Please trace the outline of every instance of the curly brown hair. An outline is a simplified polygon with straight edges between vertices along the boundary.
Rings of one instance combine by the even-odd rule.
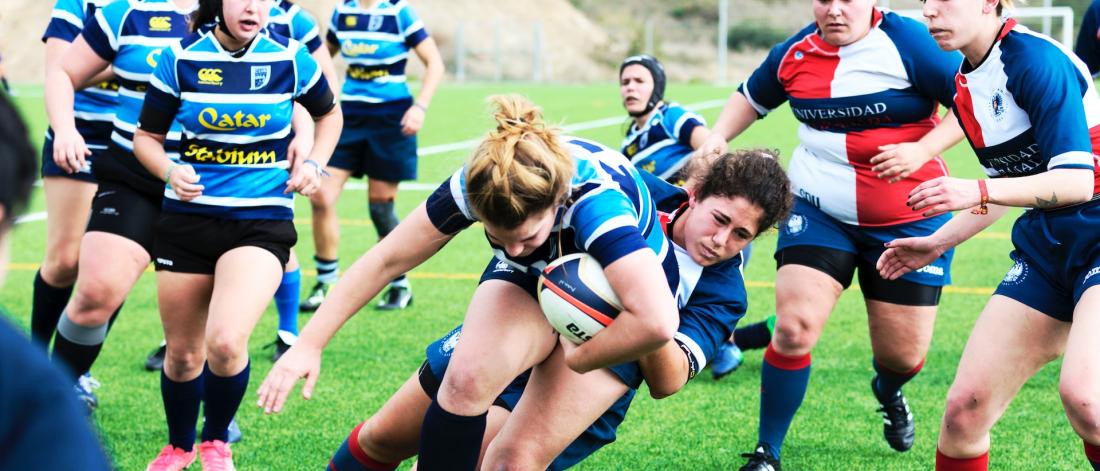
[[[688,173],[696,183],[694,187],[695,199],[700,200],[713,196],[732,198],[742,197],[763,210],[757,225],[757,235],[774,226],[788,214],[794,204],[790,180],[778,161],[779,151],[772,149],[741,149],[716,157],[697,156],[689,164]]]

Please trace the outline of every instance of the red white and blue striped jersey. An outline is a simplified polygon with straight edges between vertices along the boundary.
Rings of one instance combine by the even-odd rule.
[[[739,89],[761,117],[788,101],[795,116],[801,123],[798,130],[800,144],[793,153],[789,171],[793,191],[842,223],[863,226],[887,226],[910,222],[923,218],[904,205],[909,191],[922,181],[948,174],[945,163],[937,156],[901,182],[892,184],[876,176],[869,161],[886,144],[916,141],[939,123],[937,102],[950,107],[954,93],[953,75],[962,59],[960,54],[941,51],[922,23],[885,10],[873,9],[871,29],[865,37],[847,46],[833,46],[824,41],[816,24],[812,24],[774,48],[763,63]]]
[[[975,68],[964,62],[957,75],[956,113],[966,135],[987,175],[1014,177],[1032,175],[1058,168],[1096,169],[1095,154],[1100,148],[1100,101],[1086,66],[1062,45],[1009,19],[984,60]]]

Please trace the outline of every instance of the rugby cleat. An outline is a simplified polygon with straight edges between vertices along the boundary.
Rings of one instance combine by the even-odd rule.
[[[272,355],[272,361],[277,362],[290,348],[297,341],[297,336],[289,332],[279,330],[275,340],[266,346],[269,347],[274,347],[274,351]]]
[[[193,451],[188,452],[170,445],[166,445],[160,452],[156,458],[147,466],[146,471],[178,471],[186,469],[195,461],[196,453]]]
[[[381,310],[396,310],[403,309],[412,304],[412,292],[410,287],[406,285],[397,285],[391,284],[380,302],[377,304],[376,309]]]
[[[229,424],[227,428],[228,436],[227,434],[227,439],[230,444],[239,442],[243,439],[243,434],[241,430],[235,417],[234,417]]]
[[[236,471],[233,461],[229,444],[218,440],[200,442],[199,449],[199,457],[204,471]]]
[[[768,445],[760,442],[754,452],[741,454],[741,457],[749,459],[745,464],[738,471],[781,471],[781,467],[779,459],[773,456]]]
[[[912,413],[903,394],[899,391],[897,395],[888,403],[883,404],[877,411],[882,414],[884,423],[884,438],[893,449],[900,452],[908,451],[913,446],[915,439],[915,426]],[[872,390],[875,385],[872,381]]]
[[[727,341],[722,343],[711,366],[711,372],[714,380],[718,380],[733,372],[742,364],[743,358],[743,354],[740,348],[732,342]]]
[[[166,345],[163,341],[159,347],[149,354],[144,363],[144,369],[148,371],[158,371],[162,370],[166,353]]]
[[[98,406],[98,399],[94,390],[100,387],[100,383],[91,376],[90,373],[86,373],[79,377],[73,388],[74,392],[81,403],[85,405],[87,409],[87,413],[91,414]]]
[[[299,310],[303,312],[315,312],[322,303],[327,293],[331,286],[331,283],[317,282],[310,291],[308,296],[300,303]]]

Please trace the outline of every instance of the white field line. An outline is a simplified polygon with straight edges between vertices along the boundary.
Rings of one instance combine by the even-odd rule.
[[[418,150],[418,156],[426,156],[471,149],[481,142],[481,138],[475,138],[455,142],[424,147]],[[624,123],[624,116],[617,116],[565,125],[561,128],[567,132],[576,132],[600,128]],[[414,182],[401,182],[400,191],[430,191],[438,188],[439,182]],[[721,107],[725,104],[726,99],[715,99],[683,105],[685,108],[696,111]],[[43,211],[22,216],[16,219],[15,224],[46,220],[47,213]],[[350,181],[345,184],[345,190],[367,190],[367,183],[360,181]],[[41,187],[40,180],[34,184]]]

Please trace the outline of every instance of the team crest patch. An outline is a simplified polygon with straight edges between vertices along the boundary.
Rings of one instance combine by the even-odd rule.
[[[804,53],[801,51],[796,51],[794,54],[794,58],[797,60],[802,60],[804,57]]]
[[[453,351],[459,340],[461,334],[461,330],[455,332],[444,340],[443,344],[440,347],[442,353],[447,354]]]
[[[514,272],[513,268],[507,263],[503,261],[498,260],[494,266],[493,273],[500,272],[505,272],[510,273]]]
[[[251,82],[250,90],[253,91],[261,89],[269,83],[271,72],[271,65],[266,65],[264,66],[251,66]]]
[[[996,89],[990,101],[990,113],[994,120],[998,122],[1002,121],[1005,115],[1006,106],[1005,103],[1005,91],[1002,89]]]
[[[785,227],[788,234],[792,236],[798,236],[806,230],[807,222],[805,217],[796,213],[792,213],[787,220]]]
[[[385,17],[379,16],[371,16],[368,23],[368,31],[378,31],[382,26]]]
[[[1002,285],[1011,286],[1020,284],[1026,279],[1029,269],[1025,261],[1020,260],[1016,260],[1013,266],[1008,270],[1001,283]]]

